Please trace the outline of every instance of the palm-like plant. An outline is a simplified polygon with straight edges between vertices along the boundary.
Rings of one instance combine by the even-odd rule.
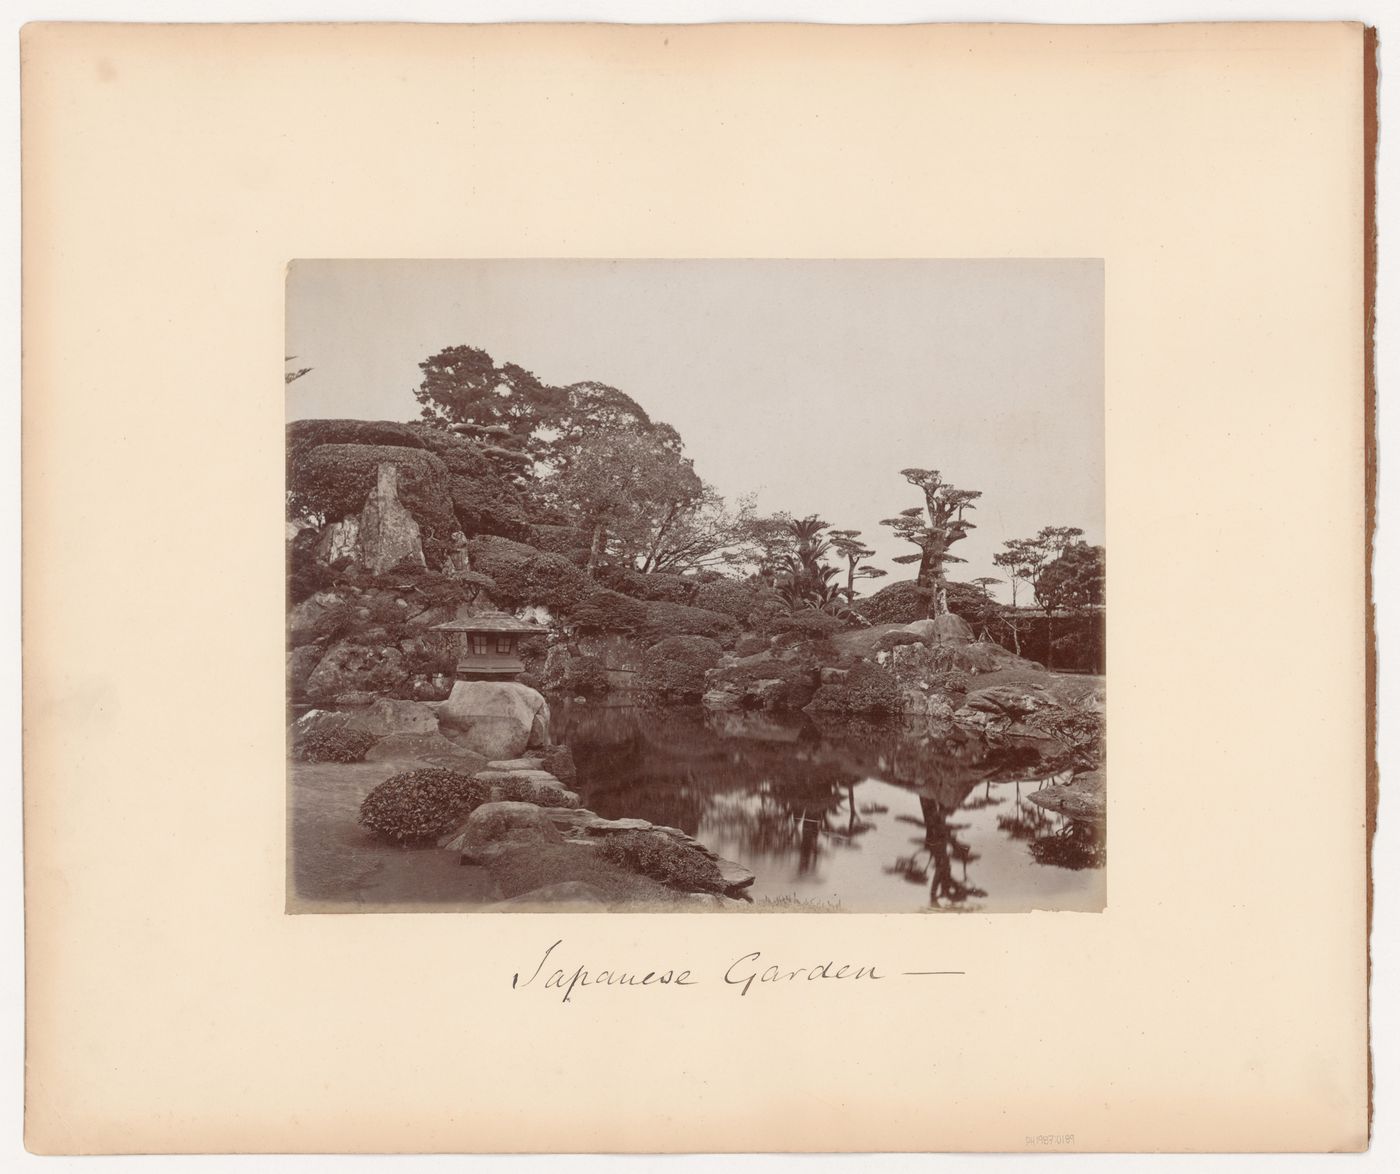
[[[833,546],[830,538],[825,532],[830,525],[813,514],[804,518],[792,520],[788,527],[794,546],[780,559],[781,570],[776,583],[777,594],[789,611],[816,610],[839,615],[847,610],[843,590],[837,581],[838,571],[821,560]]]

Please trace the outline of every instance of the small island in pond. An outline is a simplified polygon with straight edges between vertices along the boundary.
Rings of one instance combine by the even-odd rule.
[[[416,419],[296,418],[287,427],[289,910],[875,912],[1101,910],[1105,861],[1104,548],[1050,510],[1030,532],[984,535],[996,509],[996,485],[954,483],[959,454],[927,437],[928,467],[860,468],[858,477],[882,518],[826,517],[822,475],[794,510],[760,509],[755,495],[726,497],[704,480],[680,433],[623,390],[590,380],[558,385],[464,343],[420,358]],[[287,393],[317,376],[316,356],[299,349],[287,372]],[[976,542],[987,574],[957,574]]]

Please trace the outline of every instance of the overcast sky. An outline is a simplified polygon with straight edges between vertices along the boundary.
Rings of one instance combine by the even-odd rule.
[[[969,563],[949,568],[955,580],[1003,573],[990,562],[1004,540],[1032,535],[1044,525],[1080,525],[1091,543],[1103,543],[1103,267],[1093,260],[743,261],[297,261],[287,281],[288,354],[313,371],[287,386],[287,417],[417,418],[418,362],[449,345],[466,344],[525,367],[551,385],[596,380],[629,393],[649,414],[678,428],[699,475],[729,497],[756,490],[761,510],[819,515],[839,528],[858,528],[890,576],[870,587],[913,576],[890,556],[914,551],[878,523],[923,499],[898,473],[902,467],[938,468],[957,487],[983,490],[969,538],[952,548]]]

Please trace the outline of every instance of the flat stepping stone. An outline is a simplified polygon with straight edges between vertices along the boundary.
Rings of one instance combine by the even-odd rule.
[[[500,760],[487,762],[484,769],[498,771],[544,770],[544,760],[536,757],[523,757],[514,759]]]
[[[485,783],[501,783],[514,780],[524,780],[543,783],[550,783],[562,786],[562,782],[555,776],[547,771],[530,769],[503,771],[486,768],[476,771],[473,777]]]
[[[638,831],[648,831],[653,829],[653,825],[649,821],[632,818],[626,818],[610,820],[595,817],[595,819],[583,825],[590,833],[606,834],[615,832]]]

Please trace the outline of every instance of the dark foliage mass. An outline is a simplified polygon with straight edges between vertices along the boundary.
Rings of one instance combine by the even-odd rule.
[[[697,701],[706,689],[706,671],[718,665],[724,649],[715,641],[701,636],[670,636],[651,646],[645,653],[639,684],[655,700],[667,703]]]
[[[297,618],[289,677],[308,692],[362,691],[427,697],[425,679],[450,670],[451,649],[422,635],[464,603],[485,602],[514,612],[536,604],[548,609],[554,636],[573,652],[573,670],[549,684],[587,695],[606,690],[609,666],[579,655],[577,643],[603,634],[626,637],[624,656],[647,653],[642,682],[659,699],[695,698],[702,689],[700,661],[718,662],[714,648],[747,657],[765,651],[805,666],[848,666],[853,656],[840,637],[853,628],[910,623],[948,610],[966,621],[975,636],[1057,669],[1103,671],[1104,554],[1072,526],[1046,526],[1032,538],[1006,540],[994,560],[1000,574],[957,583],[947,573],[973,526],[981,491],[955,487],[936,469],[889,470],[892,516],[882,522],[906,546],[910,578],[861,598],[858,588],[888,573],[857,529],[840,529],[817,514],[758,513],[752,498],[728,502],[694,468],[679,434],[619,389],[587,379],[564,386],[550,386],[526,368],[469,345],[452,345],[420,362],[419,421],[303,420],[287,426],[288,592],[291,606],[318,596]],[[398,467],[398,498],[417,523],[427,571],[407,559],[382,583],[366,583],[352,556],[327,566],[327,526],[360,514],[385,461]],[[879,680],[823,689],[817,702],[854,713],[879,712],[891,703]],[[338,642],[367,650],[322,669],[309,644],[329,651]],[[521,650],[531,679],[545,678],[544,647]],[[893,632],[873,646],[878,655],[917,638]],[[680,650],[677,662],[662,665],[662,645]],[[998,601],[1009,585],[1011,607]],[[365,598],[387,590],[393,599]]]
[[[293,756],[301,761],[320,762],[353,763],[363,761],[365,755],[378,740],[374,735],[361,731],[342,729],[326,729],[311,732],[297,742],[293,750]]]
[[[861,662],[852,667],[843,682],[823,685],[817,691],[810,704],[810,708],[844,714],[869,716],[888,715],[898,712],[899,691],[894,678],[887,670],[868,662]]]
[[[678,890],[690,892],[719,892],[722,888],[721,876],[716,865],[699,851],[648,832],[624,832],[608,836],[599,847],[598,853],[601,858],[627,871],[644,875]]]
[[[873,625],[892,623],[907,624],[926,617],[931,592],[911,581],[893,583],[859,602],[858,610],[861,616]]]
[[[400,773],[375,787],[361,804],[359,823],[377,835],[398,842],[410,843],[433,840],[458,827],[474,809],[490,799],[490,787],[470,776],[446,769],[422,768]]]

